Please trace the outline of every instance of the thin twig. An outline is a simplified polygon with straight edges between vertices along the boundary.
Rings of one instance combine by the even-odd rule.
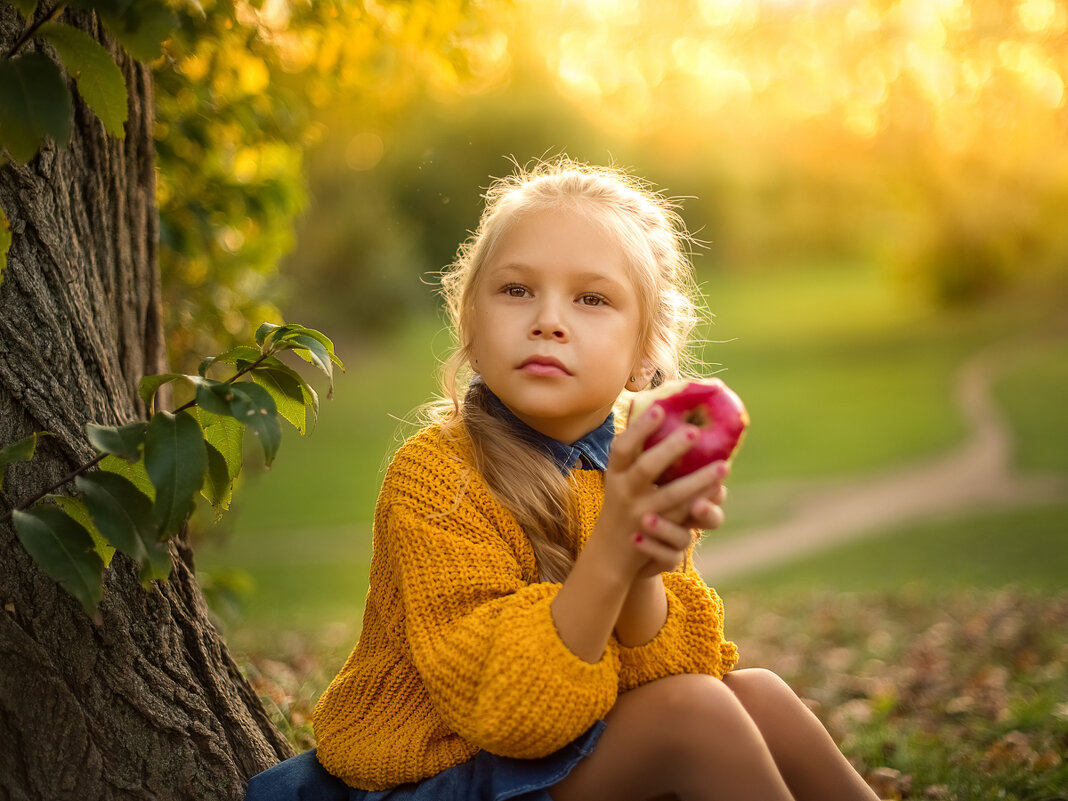
[[[14,512],[28,508],[49,494],[59,489],[96,465],[109,454],[100,453],[90,461],[73,470],[66,476],[28,500],[13,507],[0,518],[0,524],[8,522],[13,516]],[[240,377],[250,372],[274,354],[266,353],[254,362],[241,369],[228,379],[221,383],[231,384]],[[195,397],[176,410],[172,414],[177,414],[197,405]]]
[[[93,460],[73,470],[66,476],[47,488],[41,491],[35,496],[28,500],[14,507],[6,513],[0,519],[0,523],[5,523],[12,518],[15,511],[20,511],[29,507],[49,494],[59,489],[100,462],[107,454],[101,453],[96,456]]]
[[[5,55],[5,58],[10,59],[17,55],[21,49],[25,46],[34,35],[40,27],[58,17],[66,7],[67,3],[59,3],[52,11],[27,27],[24,31],[22,35],[14,44]]]

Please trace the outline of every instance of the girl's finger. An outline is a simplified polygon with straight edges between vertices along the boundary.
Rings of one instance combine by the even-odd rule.
[[[708,497],[711,502],[721,507],[726,502],[728,490],[726,486],[721,483],[716,486],[713,494]]]
[[[699,498],[692,503],[690,516],[686,523],[700,529],[707,530],[717,529],[724,522],[725,516],[722,507],[706,498]]]
[[[693,447],[699,435],[699,431],[695,426],[684,425],[672,432],[667,438],[641,453],[630,468],[640,481],[651,484],[674,462]]]
[[[688,475],[677,479],[662,486],[655,500],[654,511],[664,512],[678,506],[688,507],[697,497],[707,497],[719,491],[715,488],[721,481],[727,466],[722,462],[714,462]]]
[[[673,570],[685,558],[685,550],[676,549],[643,532],[639,532],[632,537],[633,548],[657,568],[655,572],[663,572]]]
[[[611,469],[627,470],[642,453],[644,443],[648,436],[654,432],[663,420],[664,410],[657,405],[653,405],[634,420],[629,420],[626,429],[614,438],[610,452],[609,463]]]
[[[647,513],[641,517],[641,528],[639,535],[650,538],[671,549],[678,551],[684,551],[691,544],[693,536],[690,529],[675,523],[659,515],[652,513]]]

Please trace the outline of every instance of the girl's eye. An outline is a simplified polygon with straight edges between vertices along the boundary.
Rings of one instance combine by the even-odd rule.
[[[521,298],[527,296],[527,290],[521,285],[512,284],[504,287],[503,291],[507,296],[515,298]]]
[[[597,294],[588,293],[581,296],[580,301],[583,305],[590,306],[598,306],[603,305],[607,302],[605,297]]]

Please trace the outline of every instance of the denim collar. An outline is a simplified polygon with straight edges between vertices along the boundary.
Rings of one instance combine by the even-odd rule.
[[[574,469],[594,469],[602,471],[606,469],[610,448],[615,432],[614,415],[610,413],[603,423],[571,444],[567,444],[538,432],[520,419],[486,386],[485,390],[490,409],[495,416],[511,425],[521,437],[545,452],[565,475]]]

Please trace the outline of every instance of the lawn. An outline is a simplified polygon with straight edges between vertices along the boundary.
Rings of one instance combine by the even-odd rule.
[[[731,594],[727,600],[727,634],[739,644],[742,666],[768,667],[782,676],[818,715],[849,759],[885,799],[927,799],[935,801],[1062,801],[1068,797],[1068,661],[1063,634],[1068,628],[1068,594],[1036,594],[1013,589],[928,592],[913,588],[889,593],[807,592],[772,600],[750,591]],[[314,746],[310,720],[315,701],[352,646],[344,626],[315,632],[289,632],[240,650],[237,658],[276,722],[300,751]]]
[[[866,593],[890,593],[903,590],[930,593],[948,593],[977,588],[993,590],[1009,585],[1029,592],[1054,593],[1065,588],[1068,574],[1068,498],[1064,503],[1005,510],[977,511],[920,522],[901,529],[881,532],[768,570],[720,582],[707,577],[725,596],[736,590],[769,598],[784,598],[811,591]]]

